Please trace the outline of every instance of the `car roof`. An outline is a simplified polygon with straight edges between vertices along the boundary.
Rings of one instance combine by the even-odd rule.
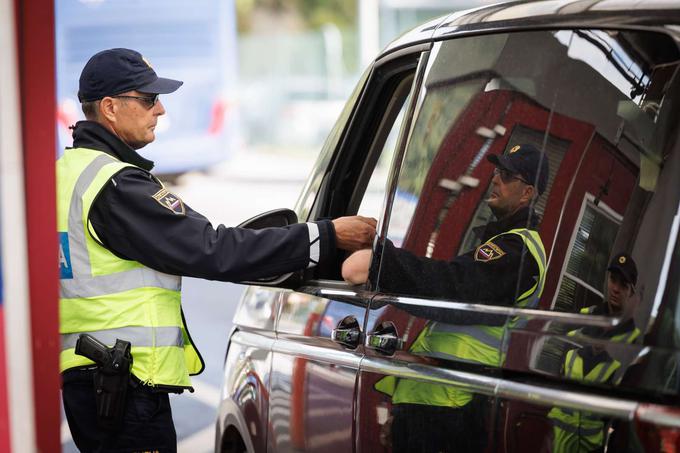
[[[505,31],[547,28],[557,26],[569,28],[608,28],[634,26],[650,26],[664,24],[680,24],[680,1],[676,0],[550,0],[540,1],[525,0],[500,3],[457,12],[427,22],[413,29],[390,43],[380,54],[384,55],[409,45],[461,35]]]

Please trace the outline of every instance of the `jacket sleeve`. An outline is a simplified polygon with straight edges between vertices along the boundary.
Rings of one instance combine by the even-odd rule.
[[[478,255],[478,248],[472,251],[459,256],[448,262],[417,256],[410,252],[396,247],[391,242],[386,241],[380,266],[379,289],[386,292],[496,305],[511,306],[518,295],[531,287],[535,282],[534,277],[538,275],[538,266],[524,246],[523,241],[516,235],[510,234],[501,236],[492,242],[503,254],[493,259],[485,259],[484,255]]]
[[[230,228],[220,225],[216,228],[203,216],[183,203],[181,199],[165,189],[149,174],[140,169],[125,169],[114,176],[96,198],[88,215],[90,225],[104,246],[122,259],[134,260],[163,273],[234,282],[278,275],[311,267],[321,260],[335,259],[335,234],[332,222],[326,221],[310,224],[297,224],[282,228],[267,228],[260,230]]]

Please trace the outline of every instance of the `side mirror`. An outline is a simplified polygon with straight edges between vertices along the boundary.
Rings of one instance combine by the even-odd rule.
[[[289,225],[298,223],[298,219],[296,213],[290,209],[284,208],[282,209],[276,209],[260,214],[245,221],[238,225],[239,228],[255,229],[256,230],[271,227],[284,227]]]
[[[260,214],[245,221],[238,225],[239,228],[255,229],[255,230],[272,227],[283,227],[298,223],[298,219],[296,214],[292,209],[283,208],[273,210]],[[302,281],[303,271],[288,273],[278,276],[263,278],[252,281],[242,281],[237,283],[264,286],[275,286],[289,288],[294,288],[299,286]]]

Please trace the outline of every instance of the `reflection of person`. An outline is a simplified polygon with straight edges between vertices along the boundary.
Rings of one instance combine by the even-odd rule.
[[[548,176],[548,161],[539,150],[529,144],[513,147],[508,154],[487,156],[496,166],[491,195],[486,201],[497,220],[474,230],[482,244],[475,249],[456,257],[448,262],[421,257],[396,247],[387,240],[382,254],[379,286],[387,292],[454,299],[499,305],[535,306],[538,300],[535,288],[545,269],[545,252],[536,228],[538,220],[530,207],[532,203],[546,188]],[[371,256],[371,250],[361,250],[351,255],[343,264],[343,279],[355,284],[363,283],[367,280]],[[520,269],[519,282],[520,298],[515,297]]]
[[[541,152],[531,145],[517,145],[506,155],[487,157],[496,166],[491,195],[487,201],[497,220],[475,231],[482,243],[479,247],[448,262],[419,257],[393,246],[389,241],[385,244],[381,265],[379,285],[383,291],[521,307],[536,307],[543,289],[546,263],[544,248],[536,228],[537,220],[530,206],[546,188],[548,176],[548,162]],[[470,392],[443,385],[431,384],[387,376],[376,383],[376,389],[392,397],[392,442],[395,451],[483,451],[486,433],[473,431],[474,426],[483,426],[481,420],[485,415],[485,398],[473,396]],[[500,365],[503,325],[457,325],[430,321],[410,347],[410,352],[414,354],[495,366]],[[360,250],[348,258],[343,265],[343,277],[354,284],[367,280],[370,252]]]
[[[176,91],[183,82],[158,77],[146,60],[137,51],[113,48],[94,55],[85,66],[80,77],[79,97],[87,120],[74,125],[74,143],[57,162],[58,202],[58,225],[60,240],[60,330],[62,341],[60,367],[63,374],[63,398],[66,415],[76,445],[83,451],[123,450],[128,451],[154,450],[175,451],[176,439],[167,393],[191,389],[190,375],[201,373],[204,364],[185,326],[180,303],[181,275],[228,281],[253,279],[300,270],[333,259],[335,246],[349,251],[370,245],[375,229],[374,219],[352,217],[257,231],[220,226],[215,230],[207,219],[187,206],[148,172],[154,164],[136,152],[154,140],[158,118],[166,112],[158,96]],[[110,347],[118,338],[132,343],[132,374],[121,425],[106,431],[98,421],[93,376],[104,372],[93,368],[93,363],[73,351],[80,333],[89,333]]]
[[[586,314],[616,316],[622,319],[614,328],[605,329],[594,327],[585,327],[569,334],[573,336],[579,334],[599,338],[603,337],[613,341],[631,343],[640,335],[640,331],[636,328],[633,315],[637,304],[637,297],[635,293],[635,286],[637,282],[637,267],[632,257],[625,253],[619,253],[612,258],[607,269],[606,296],[605,303],[583,308],[580,313]]]
[[[614,342],[632,343],[640,336],[640,330],[634,325],[633,312],[635,307],[634,290],[637,280],[637,268],[632,256],[622,253],[614,256],[609,264],[607,278],[607,298],[605,303],[581,309],[580,313],[616,316],[622,319],[617,326],[607,329],[592,327],[585,327],[568,333],[568,336],[577,340],[581,337],[597,338]],[[561,453],[602,451],[606,437],[608,425],[607,421],[596,415],[587,412],[556,407],[549,412],[548,417],[553,423],[553,436],[552,451]],[[569,379],[600,384],[610,383],[617,384],[620,379],[621,362],[612,357],[601,345],[591,343],[581,347],[569,349],[564,356],[561,374]]]

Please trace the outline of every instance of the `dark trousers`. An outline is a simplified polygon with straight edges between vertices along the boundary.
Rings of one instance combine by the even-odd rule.
[[[456,452],[475,453],[480,453],[485,450],[488,433],[486,427],[486,397],[475,397],[469,404],[461,408],[455,408],[414,404],[397,404],[392,407],[392,413],[393,419],[391,428],[393,453],[419,452],[424,453]]]
[[[93,379],[94,369],[82,370],[77,369],[64,372],[63,377],[62,397],[66,416],[73,439],[78,449],[83,452],[138,452],[143,451],[176,452],[177,441],[168,394],[163,392],[154,392],[150,387],[139,384],[131,383],[126,395],[126,405],[122,427],[115,432],[108,432],[99,428],[97,421],[95,394]]]

